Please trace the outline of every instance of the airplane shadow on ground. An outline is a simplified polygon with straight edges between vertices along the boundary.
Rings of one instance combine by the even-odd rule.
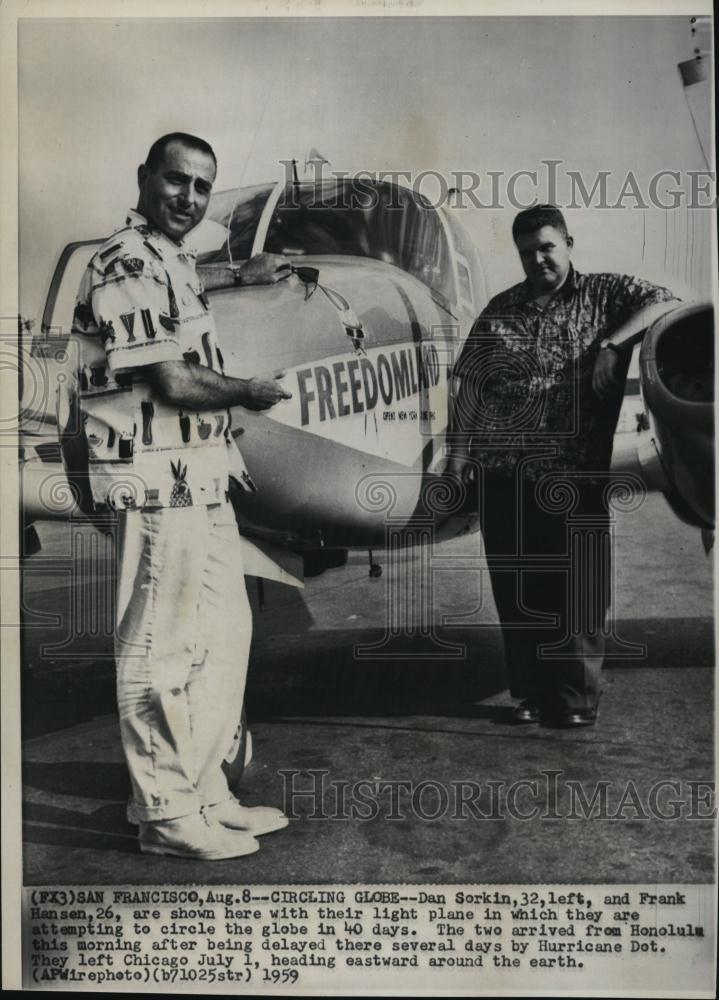
[[[105,762],[27,761],[23,767],[23,787],[52,796],[69,796],[101,803],[90,811],[69,808],[38,801],[23,801],[24,840],[28,843],[84,848],[105,849],[135,853],[137,849],[137,830],[126,822],[125,806],[130,790],[127,769],[123,763]]]
[[[269,721],[274,716],[430,716],[485,719],[502,726],[513,722],[509,705],[482,704],[505,691],[508,684],[501,631],[496,627],[438,629],[434,639],[394,637],[383,643],[383,634],[375,630],[318,631],[290,637],[278,636],[253,650],[247,688],[247,710],[250,721]],[[711,619],[645,619],[620,621],[616,625],[617,640],[608,641],[605,673],[617,670],[665,670],[688,666],[712,668],[713,630]],[[442,655],[438,642],[463,645],[462,656]]]
[[[507,710],[476,704],[500,693],[506,687],[501,638],[494,628],[481,637],[481,654],[476,651],[477,638],[467,632],[436,635],[435,639],[395,637],[385,642],[381,631],[354,630],[311,632],[284,643],[281,637],[253,652],[247,687],[247,715],[254,720],[268,720],[275,715],[353,716],[382,717],[429,715],[442,716],[503,717]],[[449,644],[465,648],[450,650]]]
[[[508,707],[481,704],[507,689],[501,634],[498,627],[438,629],[435,637],[393,637],[383,645],[383,633],[376,629],[324,630],[267,634],[259,624],[252,650],[246,696],[249,721],[269,721],[275,716],[353,716],[384,717],[414,715],[489,719],[501,725],[511,721]],[[23,734],[25,739],[67,728],[97,716],[116,712],[114,672],[109,665],[99,672],[91,665],[75,665],[59,671],[27,671],[23,687]],[[617,622],[617,632],[625,643],[645,644],[646,656],[622,657],[616,645],[609,643],[605,670],[677,669],[685,666],[712,667],[713,629],[711,619],[637,619]],[[437,642],[465,647],[459,656]]]

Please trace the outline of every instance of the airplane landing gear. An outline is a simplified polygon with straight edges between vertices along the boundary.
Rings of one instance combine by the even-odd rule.
[[[369,548],[368,553],[370,566],[369,571],[369,578],[379,578],[382,574],[382,566],[375,562],[373,558],[373,552]]]

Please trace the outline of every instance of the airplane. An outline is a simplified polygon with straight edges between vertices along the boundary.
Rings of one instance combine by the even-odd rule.
[[[229,190],[214,195],[206,220],[221,234],[221,243],[198,257],[200,275],[267,251],[302,261],[292,279],[275,285],[223,288],[209,292],[227,373],[239,377],[282,368],[293,398],[260,415],[235,407],[232,430],[259,490],[232,494],[245,536],[302,555],[305,575],[336,564],[344,550],[382,545],[385,535],[385,515],[357,497],[356,488],[366,477],[387,478],[398,492],[393,513],[408,528],[422,507],[422,479],[443,469],[452,401],[452,367],[472,323],[488,299],[481,257],[452,209],[432,206],[414,190],[394,183],[340,178],[317,182],[293,180]],[[681,306],[654,324],[643,341],[639,367],[644,406],[634,434],[615,449],[615,468],[642,471],[650,487],[661,489],[679,516],[705,530],[713,530],[713,310],[710,304]],[[61,253],[51,281],[42,318],[42,338],[35,338],[30,351],[35,358],[63,354],[80,274],[103,239],[69,244]],[[59,509],[38,488],[43,471],[60,459],[57,447],[33,448],[27,437],[23,469],[25,527],[40,519],[68,515],[67,503]],[[467,518],[448,511],[437,515],[437,539],[468,530]],[[43,407],[25,405],[23,430],[31,434],[32,419],[53,426],[52,401],[46,392]]]
[[[299,575],[311,575],[341,562],[347,549],[376,547],[384,542],[384,514],[358,502],[355,491],[363,476],[390,477],[398,490],[396,507],[409,526],[420,502],[423,474],[441,469],[449,413],[452,366],[472,322],[488,299],[480,255],[451,210],[435,209],[410,189],[389,183],[371,184],[348,179],[319,182],[279,182],[214,194],[206,219],[219,235],[219,244],[198,257],[200,277],[263,251],[282,254],[301,265],[290,279],[271,286],[223,288],[209,292],[227,373],[239,377],[283,368],[293,398],[260,415],[235,407],[231,428],[258,488],[256,494],[239,491],[233,497],[244,537],[300,556]],[[104,239],[70,244],[61,253],[51,281],[42,318],[42,336],[33,343],[33,355],[66,349],[76,291],[84,266]],[[23,469],[25,525],[43,517],[68,516],[67,503],[55,508],[41,487],[48,461],[58,461],[57,448],[40,448],[39,458],[29,449]],[[300,276],[317,271],[317,283],[302,281]],[[450,535],[459,529],[443,523],[437,528]],[[76,485],[80,508],[89,509]]]
[[[245,549],[247,575],[294,584],[345,562],[350,549],[370,550],[370,575],[379,575],[371,550],[386,547],[388,516],[396,538],[411,538],[414,525],[427,522],[427,489],[437,484],[445,467],[453,396],[453,366],[473,322],[489,299],[482,260],[452,207],[434,207],[417,192],[400,184],[345,177],[301,180],[294,178],[216,193],[203,223],[206,248],[198,259],[198,274],[209,275],[264,251],[291,259],[293,276],[274,285],[217,288],[209,293],[227,373],[240,378],[284,368],[292,398],[261,414],[234,407],[231,427],[257,490],[230,490]],[[714,525],[713,418],[713,307],[708,304],[679,305],[651,326],[639,352],[639,394],[625,399],[625,432],[617,435],[613,468],[641,476],[648,488],[662,491],[678,517],[702,529],[706,546]],[[71,417],[67,404],[53,417],[49,391],[33,402],[32,389],[61,375],[59,398],[67,400],[69,357],[68,337],[76,292],[83,269],[104,238],[68,244],[59,256],[44,305],[41,336],[33,339],[27,367],[41,366],[23,400],[22,471],[25,554],[38,549],[33,522],[47,518],[93,516],[84,485],[73,477]],[[478,530],[478,510],[465,500],[431,507],[434,541]],[[247,754],[238,743],[232,769],[236,781]]]

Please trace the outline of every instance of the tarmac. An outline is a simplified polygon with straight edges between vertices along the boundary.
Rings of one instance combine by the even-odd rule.
[[[261,609],[255,580],[248,580],[256,623],[246,701],[255,752],[242,780],[242,802],[280,806],[291,816],[290,827],[261,839],[261,851],[250,857],[210,863],[141,855],[124,811],[130,789],[118,736],[112,653],[112,571],[100,537],[87,527],[39,524],[43,550],[24,559],[23,596],[25,631],[23,663],[24,875],[25,885],[355,883],[701,883],[713,880],[714,823],[708,817],[713,805],[714,664],[712,558],[705,556],[698,531],[679,522],[661,497],[651,496],[639,510],[619,516],[616,527],[614,631],[605,668],[599,722],[592,729],[568,730],[512,725],[499,630],[487,580],[467,558],[480,556],[479,534],[438,545],[433,588],[416,591],[406,629],[385,635],[389,601],[422,555],[411,551],[395,566],[376,553],[384,574],[370,579],[366,554],[353,554],[347,566],[307,581],[305,591],[267,583]]]

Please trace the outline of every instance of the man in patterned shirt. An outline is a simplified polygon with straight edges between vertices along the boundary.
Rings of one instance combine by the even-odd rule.
[[[80,354],[79,389],[92,507],[119,511],[118,589],[115,644],[120,731],[133,789],[127,818],[139,824],[142,851],[211,860],[249,854],[259,848],[254,836],[284,827],[288,821],[278,809],[242,807],[231,795],[220,765],[234,737],[242,705],[252,625],[245,587],[240,540],[228,495],[230,460],[238,479],[251,484],[230,433],[230,407],[238,405],[260,411],[290,397],[274,376],[244,380],[225,376],[208,299],[195,271],[195,255],[183,239],[205,216],[216,172],[216,157],[207,142],[181,132],[157,139],[138,173],[140,195],[137,208],[91,260],[81,282],[72,329]],[[262,254],[246,263],[233,278],[238,283],[270,283],[290,274],[282,257]]]
[[[649,324],[677,304],[671,292],[633,277],[605,273],[580,275],[569,260],[573,243],[560,210],[551,205],[541,205],[518,213],[511,230],[527,280],[494,297],[475,323],[454,370],[458,381],[449,474],[460,474],[468,455],[475,461],[478,477],[481,523],[492,587],[502,628],[512,696],[521,700],[514,713],[515,721],[565,726],[592,725],[596,720],[610,591],[609,530],[607,502],[612,445],[632,348]]]

